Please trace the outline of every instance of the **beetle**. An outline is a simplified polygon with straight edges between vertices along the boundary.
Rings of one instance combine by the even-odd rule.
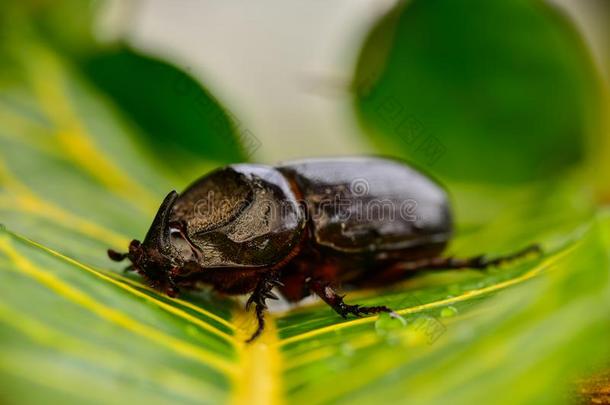
[[[447,191],[440,184],[406,162],[389,158],[366,157],[321,158],[292,161],[274,166],[254,164],[235,164],[217,169],[195,181],[182,194],[172,191],[164,199],[143,241],[132,240],[126,253],[108,250],[109,257],[117,262],[128,258],[132,263],[128,268],[141,274],[151,286],[171,296],[176,296],[181,288],[192,289],[200,283],[211,285],[215,290],[232,295],[250,294],[245,309],[254,304],[258,327],[248,341],[254,340],[263,330],[266,299],[279,299],[272,290],[276,287],[287,300],[295,302],[314,292],[343,318],[350,314],[357,316],[393,311],[385,306],[363,306],[346,304],[336,290],[341,284],[357,287],[382,286],[397,282],[425,269],[484,269],[540,250],[538,246],[530,246],[513,254],[489,260],[484,255],[461,259],[442,255],[453,234],[453,220]]]

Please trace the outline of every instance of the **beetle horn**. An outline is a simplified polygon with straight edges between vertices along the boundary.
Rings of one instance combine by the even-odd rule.
[[[171,212],[175,202],[179,195],[174,189],[165,197],[149,229],[143,242],[143,245],[158,247],[161,252],[165,252],[167,247],[169,246],[170,238],[170,233],[169,220]]]

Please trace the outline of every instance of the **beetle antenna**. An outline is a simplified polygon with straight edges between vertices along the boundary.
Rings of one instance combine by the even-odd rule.
[[[121,253],[116,251],[112,249],[108,249],[107,252],[108,255],[111,260],[119,262],[127,258],[128,254],[129,253]]]

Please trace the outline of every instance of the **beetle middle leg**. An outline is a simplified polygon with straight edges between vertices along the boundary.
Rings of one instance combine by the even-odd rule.
[[[283,284],[278,280],[278,275],[272,271],[270,273],[262,275],[257,284],[254,290],[248,299],[246,306],[246,310],[250,310],[249,309],[253,303],[255,306],[255,311],[258,323],[256,331],[252,335],[245,343],[249,343],[253,341],[261,334],[264,329],[264,314],[267,309],[266,299],[271,299],[275,300],[280,299],[272,291],[273,287],[280,286]]]
[[[385,312],[393,314],[393,310],[385,306],[372,306],[348,305],[343,300],[344,296],[339,295],[335,289],[329,283],[319,279],[312,279],[309,283],[309,288],[340,315],[345,319],[349,313],[359,317],[363,315]]]

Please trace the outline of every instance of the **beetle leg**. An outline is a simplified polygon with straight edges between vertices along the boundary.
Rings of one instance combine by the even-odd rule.
[[[169,296],[173,298],[177,297],[179,295],[180,291],[176,283],[173,275],[171,271],[168,275],[168,284],[169,284],[165,289],[165,293]]]
[[[312,279],[309,283],[309,288],[317,295],[321,298],[341,316],[345,319],[349,313],[359,317],[363,315],[384,312],[394,314],[393,310],[385,306],[369,306],[371,307],[356,305],[347,305],[343,300],[344,296],[339,295],[333,287],[328,283],[318,279]]]
[[[245,343],[249,343],[255,340],[262,332],[264,328],[264,313],[267,308],[266,299],[271,299],[275,300],[280,299],[271,290],[275,287],[281,285],[276,274],[270,273],[272,274],[264,275],[259,280],[255,289],[248,299],[246,305],[246,310],[248,310],[253,303],[255,306],[255,311],[258,323],[256,331],[252,335]]]
[[[531,245],[517,252],[507,255],[498,257],[493,259],[489,259],[483,255],[463,259],[450,257],[445,257],[427,258],[414,261],[403,262],[396,265],[399,270],[414,271],[429,269],[463,269],[468,268],[481,270],[515,260],[533,253],[541,254],[543,249],[538,245]]]
[[[189,279],[187,276],[193,272],[191,265],[194,262],[188,262],[183,266],[176,266],[172,267],[168,273],[168,280],[171,285],[176,289],[182,288],[190,290],[200,290],[197,279]]]

